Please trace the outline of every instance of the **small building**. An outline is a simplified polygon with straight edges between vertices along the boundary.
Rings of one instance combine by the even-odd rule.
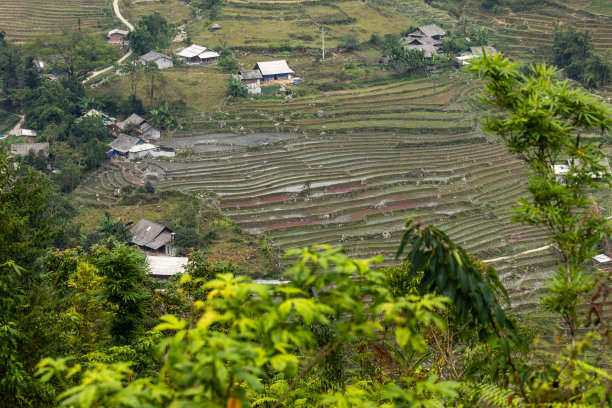
[[[185,273],[185,266],[189,263],[189,259],[186,257],[160,256],[155,256],[147,255],[147,259],[151,275],[155,280],[165,281],[177,274]]]
[[[31,150],[35,154],[42,152],[45,156],[48,155],[49,143],[45,142],[43,143],[31,143],[11,144],[11,148],[10,150],[11,154],[19,156],[26,156]]]
[[[118,155],[124,157],[128,157],[130,150],[136,146],[140,142],[139,138],[123,134],[120,134],[116,139],[109,144],[112,150],[111,155]]]
[[[138,115],[134,113],[129,117],[122,122],[118,123],[117,125],[121,130],[125,130],[129,124],[133,124],[137,128],[140,137],[145,140],[156,139],[160,138],[161,134],[160,130],[157,129],[151,124],[143,118]]]
[[[128,31],[119,29],[114,29],[110,31],[109,32],[107,36],[109,39],[109,43],[118,44],[122,42],[124,38],[128,33]]]
[[[131,243],[138,246],[145,251],[149,252],[164,253],[170,256],[174,256],[176,253],[176,248],[169,244],[174,241],[175,233],[169,228],[163,225],[143,218],[131,229],[132,237]]]
[[[138,59],[143,65],[147,65],[149,63],[156,63],[159,69],[163,69],[173,67],[173,60],[169,56],[156,52],[152,51],[146,54],[145,54]]]
[[[430,24],[423,26],[419,27],[415,30],[408,34],[408,37],[418,37],[416,38],[429,37],[438,41],[442,41],[444,37],[448,34],[440,27],[435,24]]]
[[[600,254],[593,257],[593,261],[594,267],[601,271],[609,273],[612,272],[612,258],[605,254]]]
[[[289,68],[286,60],[278,60],[276,61],[258,62],[252,70],[259,70],[263,78],[263,82],[282,81],[291,81],[294,75],[294,71]]]
[[[203,65],[209,63],[214,62],[218,60],[220,55],[214,51],[210,50],[205,47],[194,44],[182,50],[177,55],[182,58],[186,63],[190,64]]]
[[[157,146],[147,143],[138,143],[129,150],[127,154],[128,159],[133,159],[143,157],[149,155],[158,148]]]
[[[216,23],[210,26],[210,30],[213,31],[222,29],[222,25],[218,23]]]
[[[467,51],[463,53],[457,58],[459,62],[463,65],[470,65],[470,60],[483,56],[483,48],[485,55],[493,55],[496,51],[494,47],[488,46],[483,47],[472,47]]]
[[[251,84],[255,84],[260,85],[261,81],[263,78],[262,74],[260,70],[242,70],[244,71],[239,71],[238,73],[243,83],[243,84],[247,85]]]
[[[14,135],[18,137],[26,139],[29,144],[34,143],[37,135],[36,131],[28,129],[18,129],[10,132],[9,133],[9,134]]]
[[[444,53],[441,47],[430,44],[409,44],[404,47],[405,49],[410,50],[416,50],[423,51],[425,58],[432,58],[435,56],[440,56],[444,54]]]

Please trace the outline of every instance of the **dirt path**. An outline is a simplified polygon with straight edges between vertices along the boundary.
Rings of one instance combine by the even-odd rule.
[[[20,120],[18,124],[17,124],[8,132],[6,133],[8,134],[21,128],[21,126],[23,123],[25,119],[25,116],[23,115],[19,115],[21,119]]]
[[[127,21],[121,14],[119,9],[118,0],[113,0],[113,6],[114,12],[117,18],[128,27],[129,31],[134,31],[134,26]],[[86,78],[83,82],[86,82],[95,77],[103,73],[108,71],[113,68],[113,65],[110,66],[98,71],[94,71],[90,76]],[[132,50],[128,50],[130,51],[127,53],[118,60],[117,63],[120,64],[133,54]]]
[[[508,256],[504,256],[487,260],[482,261],[486,263],[491,263],[499,261],[511,259],[519,256],[537,252],[543,251],[550,248],[551,246],[552,245],[547,245],[545,246],[525,251],[512,255]]]

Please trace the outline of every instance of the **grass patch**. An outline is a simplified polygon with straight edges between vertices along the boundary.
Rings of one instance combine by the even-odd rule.
[[[154,97],[153,107],[149,104],[149,99],[144,88],[144,81],[140,81],[137,91],[137,96],[143,100],[143,104],[148,109],[158,106],[165,101],[182,100],[186,102],[189,108],[201,111],[208,111],[217,109],[225,97],[227,79],[228,75],[213,67],[174,67],[161,71],[165,79],[165,85]],[[130,92],[130,86],[127,78],[117,78],[100,88],[101,92],[127,98]]]
[[[133,1],[128,3],[121,9],[123,16],[135,26],[142,16],[147,15],[153,12],[159,12],[171,23],[182,23],[192,18],[191,9],[184,1],[178,0],[162,0]]]
[[[375,32],[382,36],[389,33],[397,33],[419,22],[419,14],[401,13],[393,6],[377,6],[359,1],[345,1],[329,6],[309,2],[301,5],[253,3],[240,4],[234,3],[223,8],[218,19],[223,25],[223,29],[212,33],[208,29],[210,23],[204,20],[194,23],[190,30],[195,44],[200,42],[209,47],[225,41],[232,47],[266,47],[283,43],[289,43],[293,46],[320,47],[320,30],[315,23],[323,24],[329,33],[326,37],[326,46],[332,48],[337,46],[342,36],[348,34],[354,35],[362,41],[368,40],[371,34]]]

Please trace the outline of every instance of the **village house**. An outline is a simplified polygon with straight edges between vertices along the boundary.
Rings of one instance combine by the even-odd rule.
[[[155,256],[147,255],[147,259],[151,275],[155,279],[161,281],[166,281],[176,274],[180,274],[185,272],[184,267],[189,263],[189,259],[186,257],[160,256]]]
[[[27,140],[27,143],[34,143],[37,135],[36,131],[28,129],[19,129],[8,132],[10,135],[14,135],[16,136]]]
[[[411,50],[411,49],[424,51],[426,58],[431,58],[435,56],[440,56],[444,54],[442,47],[444,37],[446,36],[446,32],[438,26],[434,24],[429,24],[431,25],[422,26],[408,34],[408,36],[402,40],[405,44],[406,49]]]
[[[436,41],[440,42],[446,37],[447,33],[440,27],[435,24],[430,24],[423,26],[419,27],[415,30],[408,34],[408,38],[423,38],[428,37]]]
[[[147,252],[165,253],[167,255],[172,256],[176,255],[176,248],[169,244],[174,241],[174,231],[163,225],[143,218],[131,229],[132,237],[131,243],[138,246],[142,249]]]
[[[211,31],[218,30],[222,29],[222,25],[218,23],[216,23],[212,25],[211,24],[210,29]]]
[[[145,119],[134,113],[129,117],[122,122],[118,123],[117,125],[119,129],[124,130],[131,124],[136,127],[140,137],[144,140],[156,139],[160,138],[161,134],[160,130],[157,129],[147,121]]]
[[[26,156],[31,150],[35,154],[42,152],[45,156],[48,155],[49,143],[45,142],[43,143],[31,143],[11,144],[11,148],[10,150],[11,154],[19,156]]]
[[[158,69],[163,69],[173,67],[173,62],[172,58],[166,55],[156,52],[152,51],[146,54],[145,54],[138,59],[143,65],[147,65],[149,63],[154,63],[160,68]]]
[[[275,61],[258,62],[252,70],[260,70],[264,83],[268,82],[281,81],[291,81],[294,75],[294,71],[289,68],[286,60],[279,60]]]
[[[469,50],[461,54],[457,59],[463,65],[470,65],[470,60],[475,58],[482,57],[484,49],[484,54],[489,55],[493,55],[496,51],[494,47],[488,46],[482,46],[480,47],[470,47]]]
[[[120,134],[113,142],[109,143],[111,150],[109,152],[109,156],[113,157],[117,156],[129,159],[134,159],[150,155],[159,148],[152,144],[143,142],[138,138],[123,134]]]
[[[220,55],[218,53],[208,49],[205,47],[193,44],[179,52],[177,55],[187,63],[189,64],[202,65],[213,62],[218,61]]]
[[[116,44],[120,44],[128,33],[128,31],[119,29],[114,29],[110,31],[109,32],[107,36],[109,39],[109,43]]]
[[[120,134],[116,139],[109,144],[112,150],[108,153],[112,156],[118,155],[127,158],[130,150],[141,142],[139,138],[123,134]]]
[[[248,86],[249,85],[253,84],[258,85],[260,84],[263,77],[261,71],[257,70],[242,70],[244,71],[239,71],[238,75],[239,75],[243,83],[244,84]]]

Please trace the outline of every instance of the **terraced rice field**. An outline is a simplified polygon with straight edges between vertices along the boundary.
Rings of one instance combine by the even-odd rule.
[[[513,202],[524,194],[524,166],[508,152],[503,144],[480,132],[469,107],[468,99],[478,89],[466,76],[458,75],[438,80],[434,97],[430,79],[383,84],[365,89],[327,93],[315,100],[305,97],[288,100],[260,100],[227,106],[223,115],[229,128],[243,127],[257,132],[215,134],[218,121],[206,116],[189,118],[190,127],[178,138],[166,140],[165,144],[180,150],[187,148],[192,152],[169,160],[148,158],[135,165],[140,171],[162,175],[155,188],[215,194],[224,213],[249,232],[265,234],[282,249],[319,243],[345,246],[352,256],[365,257],[381,254],[391,264],[408,217],[416,217],[424,223],[433,223],[443,228],[457,241],[482,259],[512,254],[545,245],[547,241],[542,231],[510,222]],[[520,257],[498,263],[504,279],[519,306],[528,308],[536,301],[539,285],[555,264],[555,257],[544,251],[534,262]],[[112,190],[127,183],[134,171],[119,167],[106,169],[83,185],[79,194],[83,200],[91,200],[94,193],[101,193],[100,202],[112,201]],[[325,114],[319,120],[314,114],[323,105]]]
[[[104,16],[104,9],[111,3],[107,0],[58,0],[54,1],[40,0],[1,0],[0,5],[0,30],[6,31],[8,40],[22,42],[30,38],[63,29],[78,28],[78,18],[83,28],[100,29]]]
[[[552,46],[552,34],[555,23],[562,27],[572,25],[581,30],[588,30],[592,32],[595,46],[604,56],[612,45],[612,17],[605,15],[591,12],[589,6],[593,2],[584,0],[562,1],[551,2],[535,7],[528,11],[511,13],[503,16],[495,16],[479,7],[479,0],[467,0],[464,10],[464,18],[473,23],[481,24],[495,29],[493,44],[502,51],[514,57],[529,57],[534,50],[544,46]]]

